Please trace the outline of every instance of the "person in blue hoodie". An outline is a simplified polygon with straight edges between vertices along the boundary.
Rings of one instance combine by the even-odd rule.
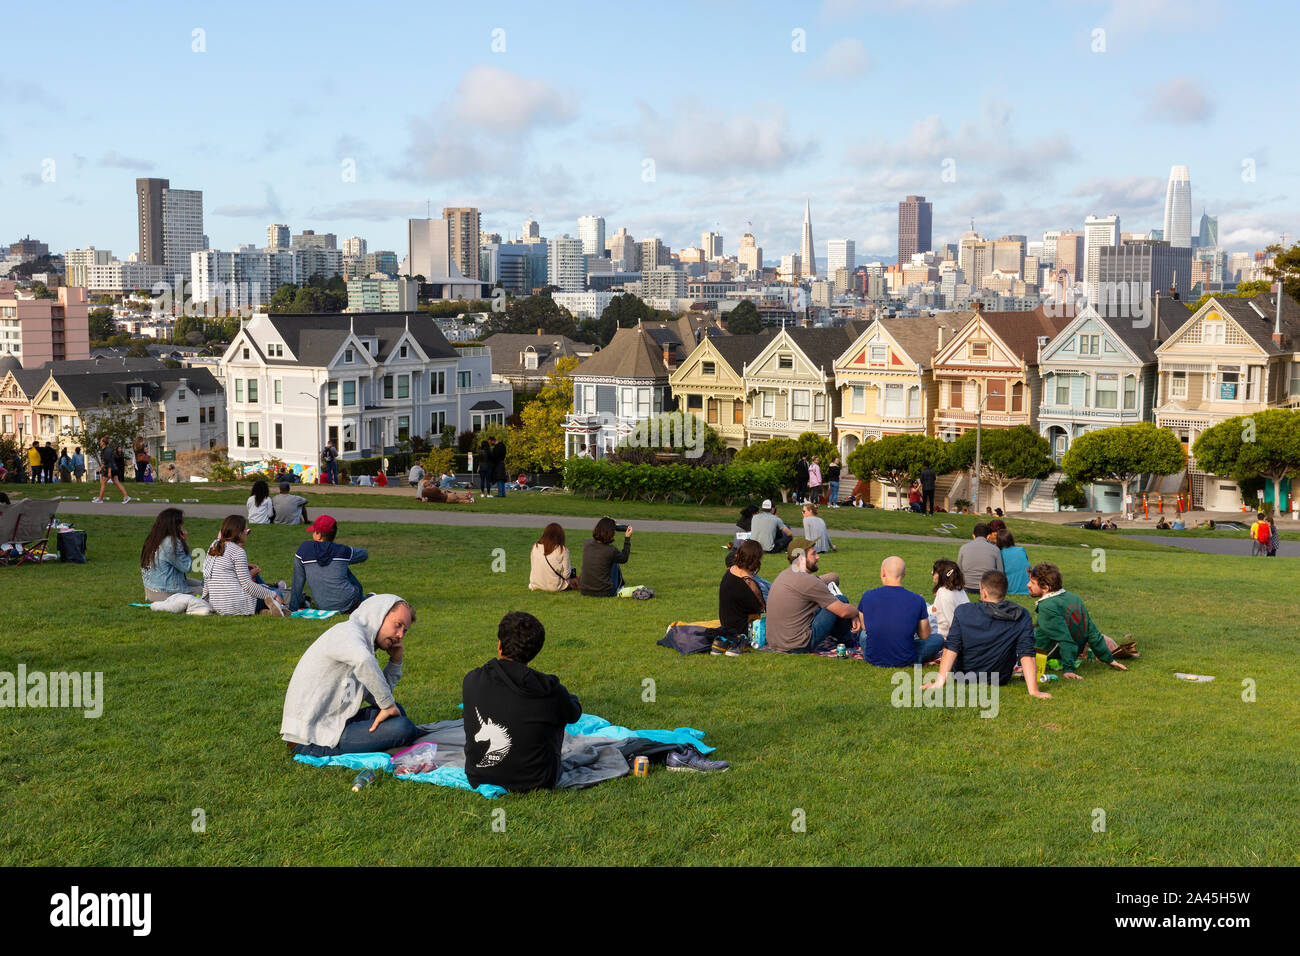
[[[304,587],[309,588],[314,605],[320,610],[334,610],[349,613],[359,605],[365,596],[361,584],[350,570],[350,566],[368,560],[367,550],[335,543],[337,522],[328,515],[319,515],[308,528],[313,538],[301,544],[295,555],[290,608],[291,612],[305,607]]]

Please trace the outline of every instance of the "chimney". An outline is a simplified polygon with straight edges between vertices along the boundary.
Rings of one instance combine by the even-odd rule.
[[[946,327],[941,324],[938,326],[937,341],[937,350],[942,350],[945,343],[945,339]]]
[[[1282,329],[1282,284],[1280,280],[1274,285],[1272,292],[1274,292],[1276,309],[1275,314],[1275,326],[1272,337],[1274,344],[1281,348],[1285,347],[1284,343],[1286,338]]]

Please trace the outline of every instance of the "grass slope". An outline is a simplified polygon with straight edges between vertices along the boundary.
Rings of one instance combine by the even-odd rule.
[[[1110,634],[1133,630],[1144,653],[1127,675],[1090,663],[1083,682],[1052,684],[1053,700],[1031,701],[1018,681],[1003,690],[998,717],[983,720],[975,710],[893,708],[891,671],[853,662],[758,653],[739,658],[685,657],[655,645],[668,621],[714,617],[723,551],[706,535],[636,534],[627,579],[656,588],[654,601],[607,601],[527,592],[527,553],[537,531],[351,524],[345,540],[371,548],[372,559],[357,570],[366,587],[402,593],[418,608],[398,697],[417,722],[456,717],[462,675],[492,655],[499,615],[515,608],[539,615],[549,633],[538,667],[560,675],[588,711],[632,727],[698,727],[734,769],[708,778],[654,770],[648,779],[623,778],[584,792],[541,793],[489,801],[465,792],[384,779],[357,795],[349,791],[351,772],[294,765],[277,736],[284,691],[296,660],[326,625],[304,621],[170,616],[125,606],[142,597],[136,567],[147,520],[89,516],[89,565],[0,568],[0,594],[9,620],[0,671],[104,671],[106,705],[97,721],[67,710],[9,710],[0,731],[0,865],[714,864],[1296,864],[1300,830],[1294,803],[1300,664],[1278,640],[1279,609],[1292,593],[1284,562],[1237,567],[1242,559],[1167,552],[1109,550],[1103,574],[1084,548],[1031,547],[1031,559],[1055,560]],[[910,563],[909,586],[928,594],[928,565],[958,546],[846,539],[822,567],[840,572],[852,597],[876,580],[879,559],[896,552]],[[270,576],[287,576],[298,528],[258,527],[249,550]],[[1210,685],[1176,682],[1175,670],[1218,675]],[[216,521],[194,520],[191,541],[210,542]],[[1257,703],[1242,702],[1242,678],[1257,680]],[[206,813],[206,833],[191,830],[194,808]],[[505,549],[507,571],[491,572],[496,548]],[[492,829],[495,808],[506,810],[504,833]],[[1095,808],[1106,811],[1105,832],[1092,829]],[[654,701],[643,700],[644,681],[654,680]],[[800,810],[807,832],[791,829]]]

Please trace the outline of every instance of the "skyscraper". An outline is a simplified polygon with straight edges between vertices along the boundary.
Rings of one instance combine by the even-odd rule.
[[[451,261],[457,265],[462,275],[471,279],[479,279],[480,223],[480,211],[473,207],[452,207],[443,209],[443,218],[448,224],[449,249]]]
[[[367,245],[366,240],[360,237],[351,237],[344,239],[342,250],[344,257],[358,257],[365,256],[367,251]]]
[[[747,272],[759,272],[762,268],[762,248],[757,246],[755,238],[751,233],[747,232],[741,237],[738,260],[743,270]]]
[[[669,250],[659,238],[652,238],[639,241],[640,253],[640,270],[645,273],[659,266],[666,266],[670,264],[671,258]]]
[[[164,265],[163,232],[163,194],[169,185],[169,180],[156,178],[137,178],[136,182],[137,204],[139,231],[139,248],[138,261],[145,264]]]
[[[1174,248],[1189,248],[1191,244],[1191,190],[1189,168],[1184,165],[1176,165],[1171,168],[1165,203],[1163,238]]]
[[[723,257],[723,236],[719,233],[712,231],[702,233],[701,242],[701,247],[706,261],[711,261]]]
[[[1210,217],[1203,211],[1199,226],[1197,247],[1202,248],[1217,248],[1219,244],[1219,226],[1217,217]]]
[[[523,223],[523,238],[527,240],[540,238],[540,228],[538,222],[530,217]]]
[[[1100,249],[1104,246],[1118,246],[1120,241],[1120,220],[1118,214],[1105,217],[1088,216],[1085,222],[1084,238],[1085,246],[1084,280],[1089,302],[1094,305],[1099,301],[1100,281]]]
[[[563,235],[550,240],[548,266],[549,284],[558,287],[561,292],[581,292],[585,290],[586,272],[582,240]]]
[[[578,221],[578,239],[582,242],[583,255],[591,255],[600,256],[604,254],[605,244],[605,230],[606,224],[603,217],[593,216],[581,216]]]
[[[801,277],[817,277],[817,270],[814,249],[810,213],[810,203],[806,199],[805,216],[802,231],[801,247],[799,257],[799,268]]]
[[[639,247],[636,242],[627,232],[626,227],[622,228],[606,241],[606,247],[610,253],[610,259],[615,262],[621,262],[623,270],[631,272],[639,271],[640,265]]]
[[[202,192],[197,190],[180,190],[167,187],[162,190],[163,206],[163,262],[169,282],[174,276],[181,275],[186,280],[191,279],[191,254],[208,248],[207,238],[203,231]]]
[[[898,263],[909,263],[914,253],[932,251],[932,203],[926,202],[924,196],[910,195],[899,203],[898,248]]]
[[[1082,281],[1082,272],[1084,257],[1084,237],[1082,233],[1070,230],[1061,232],[1056,236],[1054,269],[1059,272],[1064,270],[1074,282]]]
[[[851,239],[833,239],[828,241],[827,274],[834,277],[838,269],[846,269],[850,271],[856,268],[856,261],[855,242]]]
[[[270,224],[267,230],[267,248],[273,250],[290,248],[290,230],[287,224]]]

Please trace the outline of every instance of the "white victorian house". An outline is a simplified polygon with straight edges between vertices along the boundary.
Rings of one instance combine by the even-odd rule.
[[[424,312],[303,315],[258,314],[243,325],[219,362],[226,386],[228,455],[235,461],[254,462],[274,455],[289,464],[315,470],[326,441],[333,439],[343,460],[396,453],[399,443],[417,435],[436,442],[443,425],[454,425],[458,431],[476,430],[489,422],[503,422],[513,409],[511,385],[492,382],[490,349],[455,349],[449,344],[434,319]]]

